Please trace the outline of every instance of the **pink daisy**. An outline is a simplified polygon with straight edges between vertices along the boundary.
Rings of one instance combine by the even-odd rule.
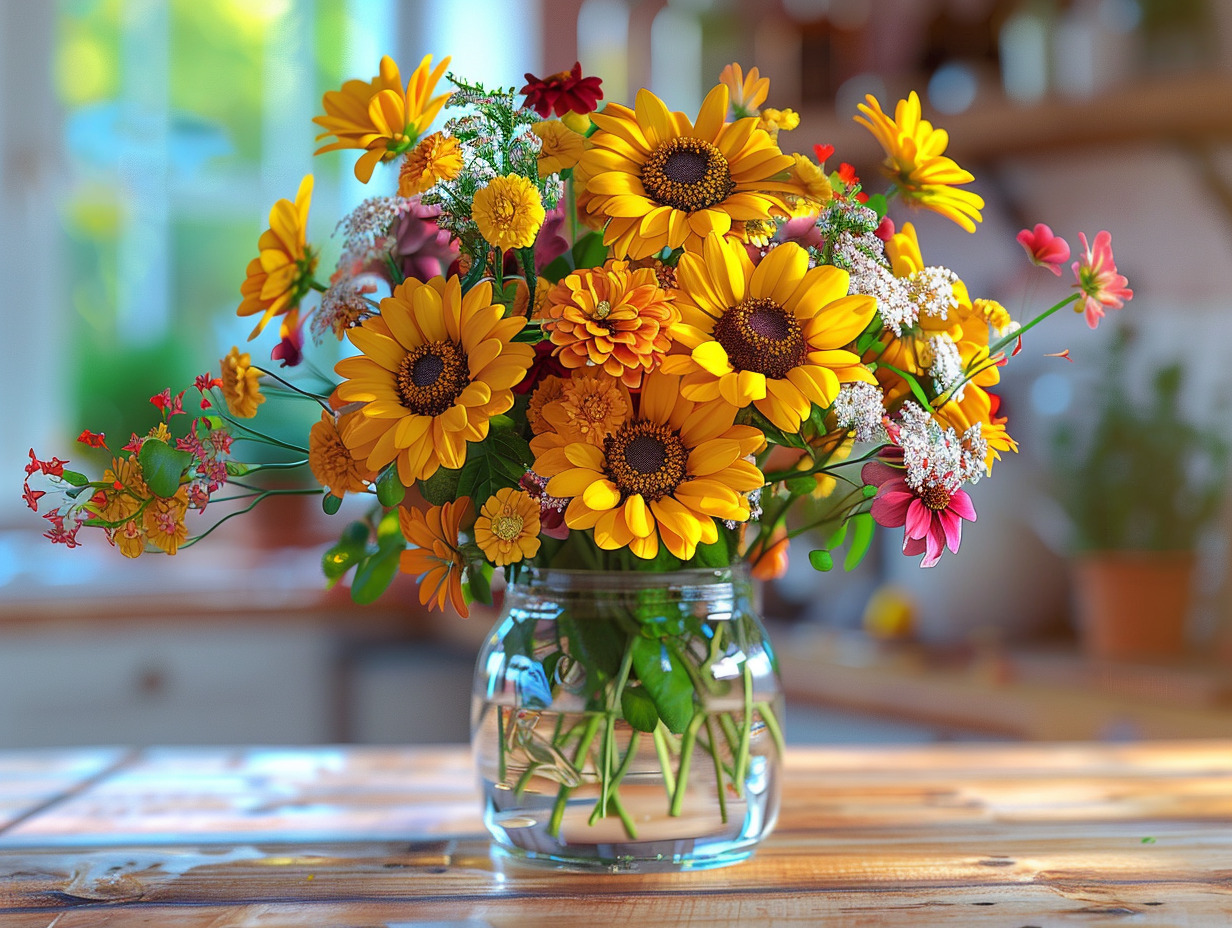
[[[1074,310],[1084,312],[1088,326],[1092,329],[1096,328],[1100,319],[1104,317],[1104,307],[1119,309],[1123,307],[1125,301],[1132,299],[1133,293],[1127,286],[1128,280],[1117,272],[1111,246],[1111,237],[1109,231],[1100,231],[1095,237],[1093,245],[1089,245],[1084,234],[1078,233],[1085,251],[1081,258],[1073,263],[1072,268],[1077,280],[1075,287],[1081,290],[1083,298]]]
[[[957,554],[961,540],[962,520],[976,522],[976,512],[968,494],[960,489],[951,492],[939,483],[927,483],[918,492],[907,484],[905,472],[877,460],[864,465],[861,475],[866,484],[878,486],[879,490],[872,504],[871,513],[876,523],[884,527],[905,527],[903,554],[910,556],[924,554],[921,567],[932,567],[938,562],[946,547]]]

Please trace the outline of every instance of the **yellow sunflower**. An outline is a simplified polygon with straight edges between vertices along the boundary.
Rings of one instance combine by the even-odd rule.
[[[976,223],[982,221],[981,210],[985,203],[976,193],[955,187],[974,181],[974,176],[943,154],[948,144],[948,134],[921,117],[921,105],[917,95],[913,90],[907,99],[898,101],[893,119],[884,113],[875,97],[868,95],[865,103],[857,106],[863,115],[853,118],[872,133],[887,154],[883,170],[896,186],[899,194],[905,202],[927,208],[947,217],[972,234]]]
[[[313,175],[306,175],[301,182],[294,203],[284,199],[278,200],[269,213],[269,227],[258,240],[259,256],[251,260],[246,270],[246,278],[241,287],[242,300],[236,314],[242,317],[263,313],[248,340],[255,338],[272,318],[296,308],[310,288],[318,259],[317,255],[306,242],[306,227],[313,186]]]
[[[585,146],[584,137],[557,120],[545,120],[532,125],[531,130],[540,140],[542,144],[538,158],[539,177],[545,177],[575,167],[582,156]]]
[[[660,99],[645,89],[638,91],[635,110],[613,103],[591,117],[598,128],[578,166],[588,194],[587,211],[608,218],[604,241],[617,257],[645,258],[667,247],[700,252],[705,237],[711,233],[741,237],[733,222],[787,217],[786,195],[798,192],[787,176],[793,160],[782,153],[753,116],[727,123],[728,89],[722,83],[709,92],[694,124],[683,113],[670,113]]]
[[[501,488],[485,502],[475,523],[474,538],[481,551],[495,566],[505,566],[536,555],[540,546],[540,504],[522,489]]]
[[[242,418],[251,418],[255,416],[259,405],[266,400],[260,391],[260,382],[261,372],[252,367],[251,354],[247,352],[240,353],[237,347],[233,346],[228,355],[220,360],[221,376],[221,389],[228,408],[232,415]]]
[[[552,496],[571,499],[565,513],[565,523],[574,530],[593,529],[596,544],[609,550],[627,547],[639,558],[650,559],[658,553],[660,541],[674,556],[686,560],[692,557],[699,543],[712,543],[719,538],[714,518],[747,522],[751,510],[745,494],[764,486],[763,472],[743,458],[764,448],[764,435],[754,427],[733,425],[736,409],[722,400],[696,404],[680,395],[679,378],[655,372],[645,379],[637,416],[630,417],[599,447],[581,441],[548,450],[536,457],[534,472],[550,479],[545,490]]]
[[[489,244],[504,250],[527,247],[533,244],[546,215],[538,189],[527,179],[517,174],[494,177],[486,186],[475,193],[472,204],[472,216],[481,235]]]
[[[339,90],[326,92],[323,99],[325,114],[312,120],[326,130],[317,136],[318,141],[334,135],[335,141],[318,149],[314,154],[343,149],[361,149],[366,151],[355,164],[354,173],[361,182],[368,183],[377,162],[394,159],[412,147],[435,118],[450,95],[449,91],[432,98],[434,87],[447,70],[450,59],[446,57],[432,70],[432,55],[423,58],[404,88],[397,64],[388,55],[381,59],[379,74],[370,81],[350,80]]]
[[[502,320],[502,306],[493,303],[491,284],[482,281],[463,296],[457,276],[435,277],[424,283],[409,277],[380,303],[380,314],[347,331],[348,338],[364,354],[339,361],[334,370],[345,379],[336,391],[341,402],[363,402],[358,420],[346,438],[356,457],[363,457],[369,470],[378,471],[396,459],[400,481],[407,486],[431,476],[439,467],[458,468],[465,462],[467,442],[480,442],[488,435],[489,419],[513,406],[512,387],[523,379],[533,360],[533,346],[510,341],[526,322],[517,316]]]
[[[399,569],[403,572],[418,577],[420,603],[444,611],[447,599],[464,619],[469,612],[461,586],[462,575],[467,563],[460,550],[459,535],[463,523],[472,520],[474,511],[470,497],[463,497],[458,500],[429,508],[426,512],[415,509],[400,508],[399,513],[400,528],[410,546],[400,554]]]
[[[562,365],[571,370],[596,365],[634,390],[640,385],[644,373],[650,371],[670,347],[668,331],[681,317],[673,304],[674,296],[661,287],[654,270],[648,268],[630,269],[627,261],[608,261],[603,267],[581,269],[568,275],[552,289],[547,298],[547,319],[544,325]]]
[[[437,132],[426,137],[405,155],[400,171],[398,193],[402,197],[409,197],[425,192],[440,182],[452,180],[459,176],[463,168],[463,161],[459,142],[456,138]]]
[[[752,404],[778,428],[795,434],[814,406],[830,407],[843,381],[876,381],[857,355],[846,348],[872,320],[877,305],[871,296],[848,296],[848,272],[825,265],[809,270],[807,250],[793,243],[778,244],[754,267],[744,247],[711,234],[701,255],[683,254],[677,268],[682,322],[670,332],[679,352],[664,359],[663,372],[683,375],[681,390],[686,398],[701,402],[721,397],[740,409]]]
[[[377,474],[356,460],[344,441],[341,427],[331,414],[323,411],[320,420],[311,427],[309,435],[309,467],[315,479],[333,495],[341,499],[348,492],[355,493],[364,492]],[[344,420],[356,421],[356,413],[348,413]]]

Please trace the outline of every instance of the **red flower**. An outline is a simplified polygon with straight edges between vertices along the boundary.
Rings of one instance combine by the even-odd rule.
[[[818,163],[823,165],[828,158],[834,154],[835,149],[833,145],[829,144],[815,144],[813,147],[815,158]]]
[[[32,511],[38,512],[38,501],[42,496],[46,495],[45,491],[35,491],[31,489],[28,483],[24,483],[23,499]]]
[[[105,433],[93,433],[88,430],[85,430],[78,436],[77,441],[91,448],[106,448]]]
[[[135,433],[132,433],[130,440],[127,444],[123,446],[121,450],[127,451],[131,453],[136,454],[140,452],[144,439]]]
[[[872,504],[871,513],[876,523],[884,527],[905,527],[903,553],[909,556],[925,554],[920,566],[929,568],[937,563],[946,547],[957,554],[961,540],[962,520],[976,522],[976,512],[968,494],[961,489],[951,492],[939,484],[928,484],[918,491],[907,485],[904,472],[879,461],[871,461],[863,467],[861,475],[866,484],[878,486],[878,493]]]
[[[553,353],[554,346],[550,341],[545,340],[536,344],[534,358],[531,365],[522,381],[512,388],[514,393],[520,395],[529,393],[547,376],[558,376],[564,378],[569,377],[569,372]]]
[[[1123,307],[1125,301],[1132,299],[1133,293],[1127,286],[1128,280],[1117,272],[1111,248],[1111,237],[1109,231],[1099,231],[1093,245],[1089,245],[1084,234],[1079,233],[1085,253],[1071,266],[1078,282],[1074,285],[1083,293],[1083,298],[1075,307],[1075,311],[1085,312],[1087,324],[1092,329],[1096,328],[1100,319],[1105,315],[1104,307],[1119,309]]]
[[[844,185],[848,192],[854,187],[860,184],[860,180],[853,166],[845,162],[841,162],[838,171],[839,179]],[[869,199],[868,194],[861,191],[855,195],[856,202],[865,203]]]
[[[184,391],[173,398],[170,393],[170,387],[151,397],[150,402],[162,411],[164,418],[184,413],[182,403]]]
[[[1049,269],[1057,276],[1061,275],[1061,264],[1068,260],[1071,254],[1070,247],[1064,239],[1055,235],[1049,226],[1041,223],[1036,225],[1033,230],[1023,229],[1017,234],[1016,239],[1024,248],[1033,264]]]
[[[519,92],[526,96],[526,105],[534,108],[541,117],[548,118],[553,111],[559,117],[569,112],[584,114],[594,111],[603,96],[599,78],[593,76],[582,78],[580,62],[576,62],[571,70],[559,72],[541,79],[529,73],[524,74],[527,84]]]
[[[271,351],[271,360],[280,361],[280,367],[298,366],[302,360],[303,332],[299,317],[298,309],[293,309],[285,316],[280,327],[280,341]]]

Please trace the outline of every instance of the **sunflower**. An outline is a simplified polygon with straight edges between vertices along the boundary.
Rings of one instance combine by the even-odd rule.
[[[306,242],[306,225],[313,187],[313,175],[309,174],[302,179],[294,203],[284,199],[278,200],[269,213],[269,227],[258,239],[259,256],[250,261],[241,289],[242,301],[237,310],[240,317],[263,313],[248,340],[255,338],[272,318],[297,307],[311,285],[318,258],[315,252]]]
[[[528,179],[516,174],[495,177],[475,194],[472,203],[472,216],[481,235],[489,244],[501,249],[525,248],[533,244],[546,215],[538,189]]]
[[[883,171],[896,186],[903,201],[941,213],[972,234],[976,223],[982,221],[980,210],[984,205],[982,198],[968,190],[956,189],[955,185],[965,184],[974,180],[974,176],[943,154],[948,144],[948,134],[921,117],[921,105],[917,94],[912,90],[907,99],[898,101],[893,119],[884,113],[875,97],[868,95],[865,103],[857,105],[863,116],[856,116],[855,121],[868,129],[881,145],[887,156]]]
[[[637,93],[635,110],[613,103],[592,117],[597,128],[579,165],[589,195],[587,210],[608,219],[604,240],[616,257],[646,258],[666,247],[700,251],[705,236],[712,232],[739,237],[734,220],[764,220],[787,215],[786,195],[798,192],[786,175],[794,162],[780,150],[752,116],[730,123],[725,122],[728,105],[728,88],[721,83],[709,92],[694,124],[681,113],[672,114],[658,97],[644,89]]]
[[[452,180],[459,176],[463,168],[463,159],[457,138],[437,132],[426,137],[405,155],[399,176],[398,196],[409,197],[425,192],[440,182]]]
[[[845,349],[871,321],[877,307],[873,297],[848,295],[848,272],[827,265],[809,269],[808,251],[792,242],[777,245],[754,267],[744,247],[713,234],[706,241],[703,255],[684,254],[676,268],[682,296],[678,299],[683,319],[671,332],[680,352],[664,359],[663,372],[684,375],[681,388],[685,397],[700,402],[721,397],[741,409],[752,404],[778,428],[794,434],[815,405],[824,408],[832,404],[841,383],[858,380],[876,382],[855,353]]]
[[[416,509],[400,508],[399,525],[410,546],[400,554],[399,570],[418,578],[420,603],[444,611],[447,599],[461,617],[468,617],[468,610],[460,582],[467,563],[460,550],[459,535],[462,523],[470,521],[474,514],[473,504],[468,496],[429,508],[426,513]]]
[[[548,120],[532,124],[531,130],[542,142],[538,158],[538,167],[540,178],[575,167],[582,156],[585,146],[584,137],[557,120]]]
[[[505,566],[536,555],[540,546],[540,504],[523,489],[501,488],[483,506],[474,526],[474,538],[481,551],[495,566]]]
[[[388,56],[381,58],[380,73],[369,82],[357,80],[347,81],[340,90],[325,92],[323,103],[326,114],[312,120],[326,130],[317,136],[317,141],[333,136],[337,140],[318,149],[314,154],[343,149],[366,149],[356,164],[353,172],[361,182],[368,183],[377,162],[395,158],[412,147],[435,118],[451,93],[431,96],[436,84],[445,73],[450,60],[447,56],[432,70],[432,55],[423,58],[404,88],[397,64]]]
[[[561,447],[572,442],[582,442],[601,448],[607,438],[614,433],[632,412],[633,404],[628,390],[623,383],[597,369],[574,372],[572,377],[562,382],[557,396],[540,407],[540,428],[530,444],[532,451],[538,454],[551,447]]]
[[[640,559],[655,558],[661,541],[671,554],[685,561],[693,556],[699,543],[712,543],[719,538],[714,518],[744,522],[750,517],[750,506],[745,494],[764,486],[763,472],[743,458],[764,448],[764,435],[754,427],[733,425],[736,409],[721,400],[697,404],[680,395],[679,378],[656,372],[645,378],[638,415],[630,417],[599,447],[578,441],[537,455],[533,471],[549,479],[545,492],[557,498],[571,498],[564,520],[571,529],[593,529],[596,543],[607,551],[627,547]]]
[[[400,479],[405,486],[431,476],[439,467],[458,468],[465,462],[467,442],[480,442],[488,435],[489,419],[514,405],[511,387],[523,379],[535,355],[531,345],[510,342],[526,321],[517,317],[502,319],[502,306],[493,303],[491,284],[483,281],[463,296],[457,276],[435,277],[424,283],[409,277],[380,303],[380,314],[347,331],[348,338],[364,354],[339,361],[334,370],[345,379],[336,390],[342,402],[362,402],[361,417],[346,438],[357,459],[363,457],[369,470],[378,471],[396,459]]]
[[[673,303],[673,295],[661,287],[653,268],[631,269],[625,261],[608,261],[603,267],[582,269],[571,273],[553,288],[547,298],[549,319],[544,324],[559,359],[566,368],[575,369],[590,365],[601,367],[612,377],[620,378],[629,388],[637,389],[645,372],[649,372],[671,346],[667,331],[681,318]]]
[[[355,459],[343,439],[343,429],[331,414],[323,411],[320,420],[311,427],[309,435],[309,466],[314,478],[332,494],[340,499],[348,492],[355,493],[364,492],[377,475]],[[350,413],[343,418],[353,423],[356,419],[356,413]]]
[[[233,346],[228,355],[220,360],[221,376],[221,389],[228,408],[232,415],[242,418],[251,418],[255,416],[259,405],[266,400],[260,391],[260,382],[261,372],[252,366],[251,354],[247,352],[240,353],[237,347]]]

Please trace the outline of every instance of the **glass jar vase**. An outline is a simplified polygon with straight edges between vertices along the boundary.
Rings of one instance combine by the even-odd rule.
[[[691,569],[672,573],[522,569],[506,588],[502,612],[478,658],[473,695],[472,744],[484,796],[484,821],[499,848],[517,857],[587,868],[650,871],[710,868],[744,860],[775,825],[779,806],[783,741],[780,721],[784,707],[774,654],[755,609],[748,571],[741,565],[722,569]]]

